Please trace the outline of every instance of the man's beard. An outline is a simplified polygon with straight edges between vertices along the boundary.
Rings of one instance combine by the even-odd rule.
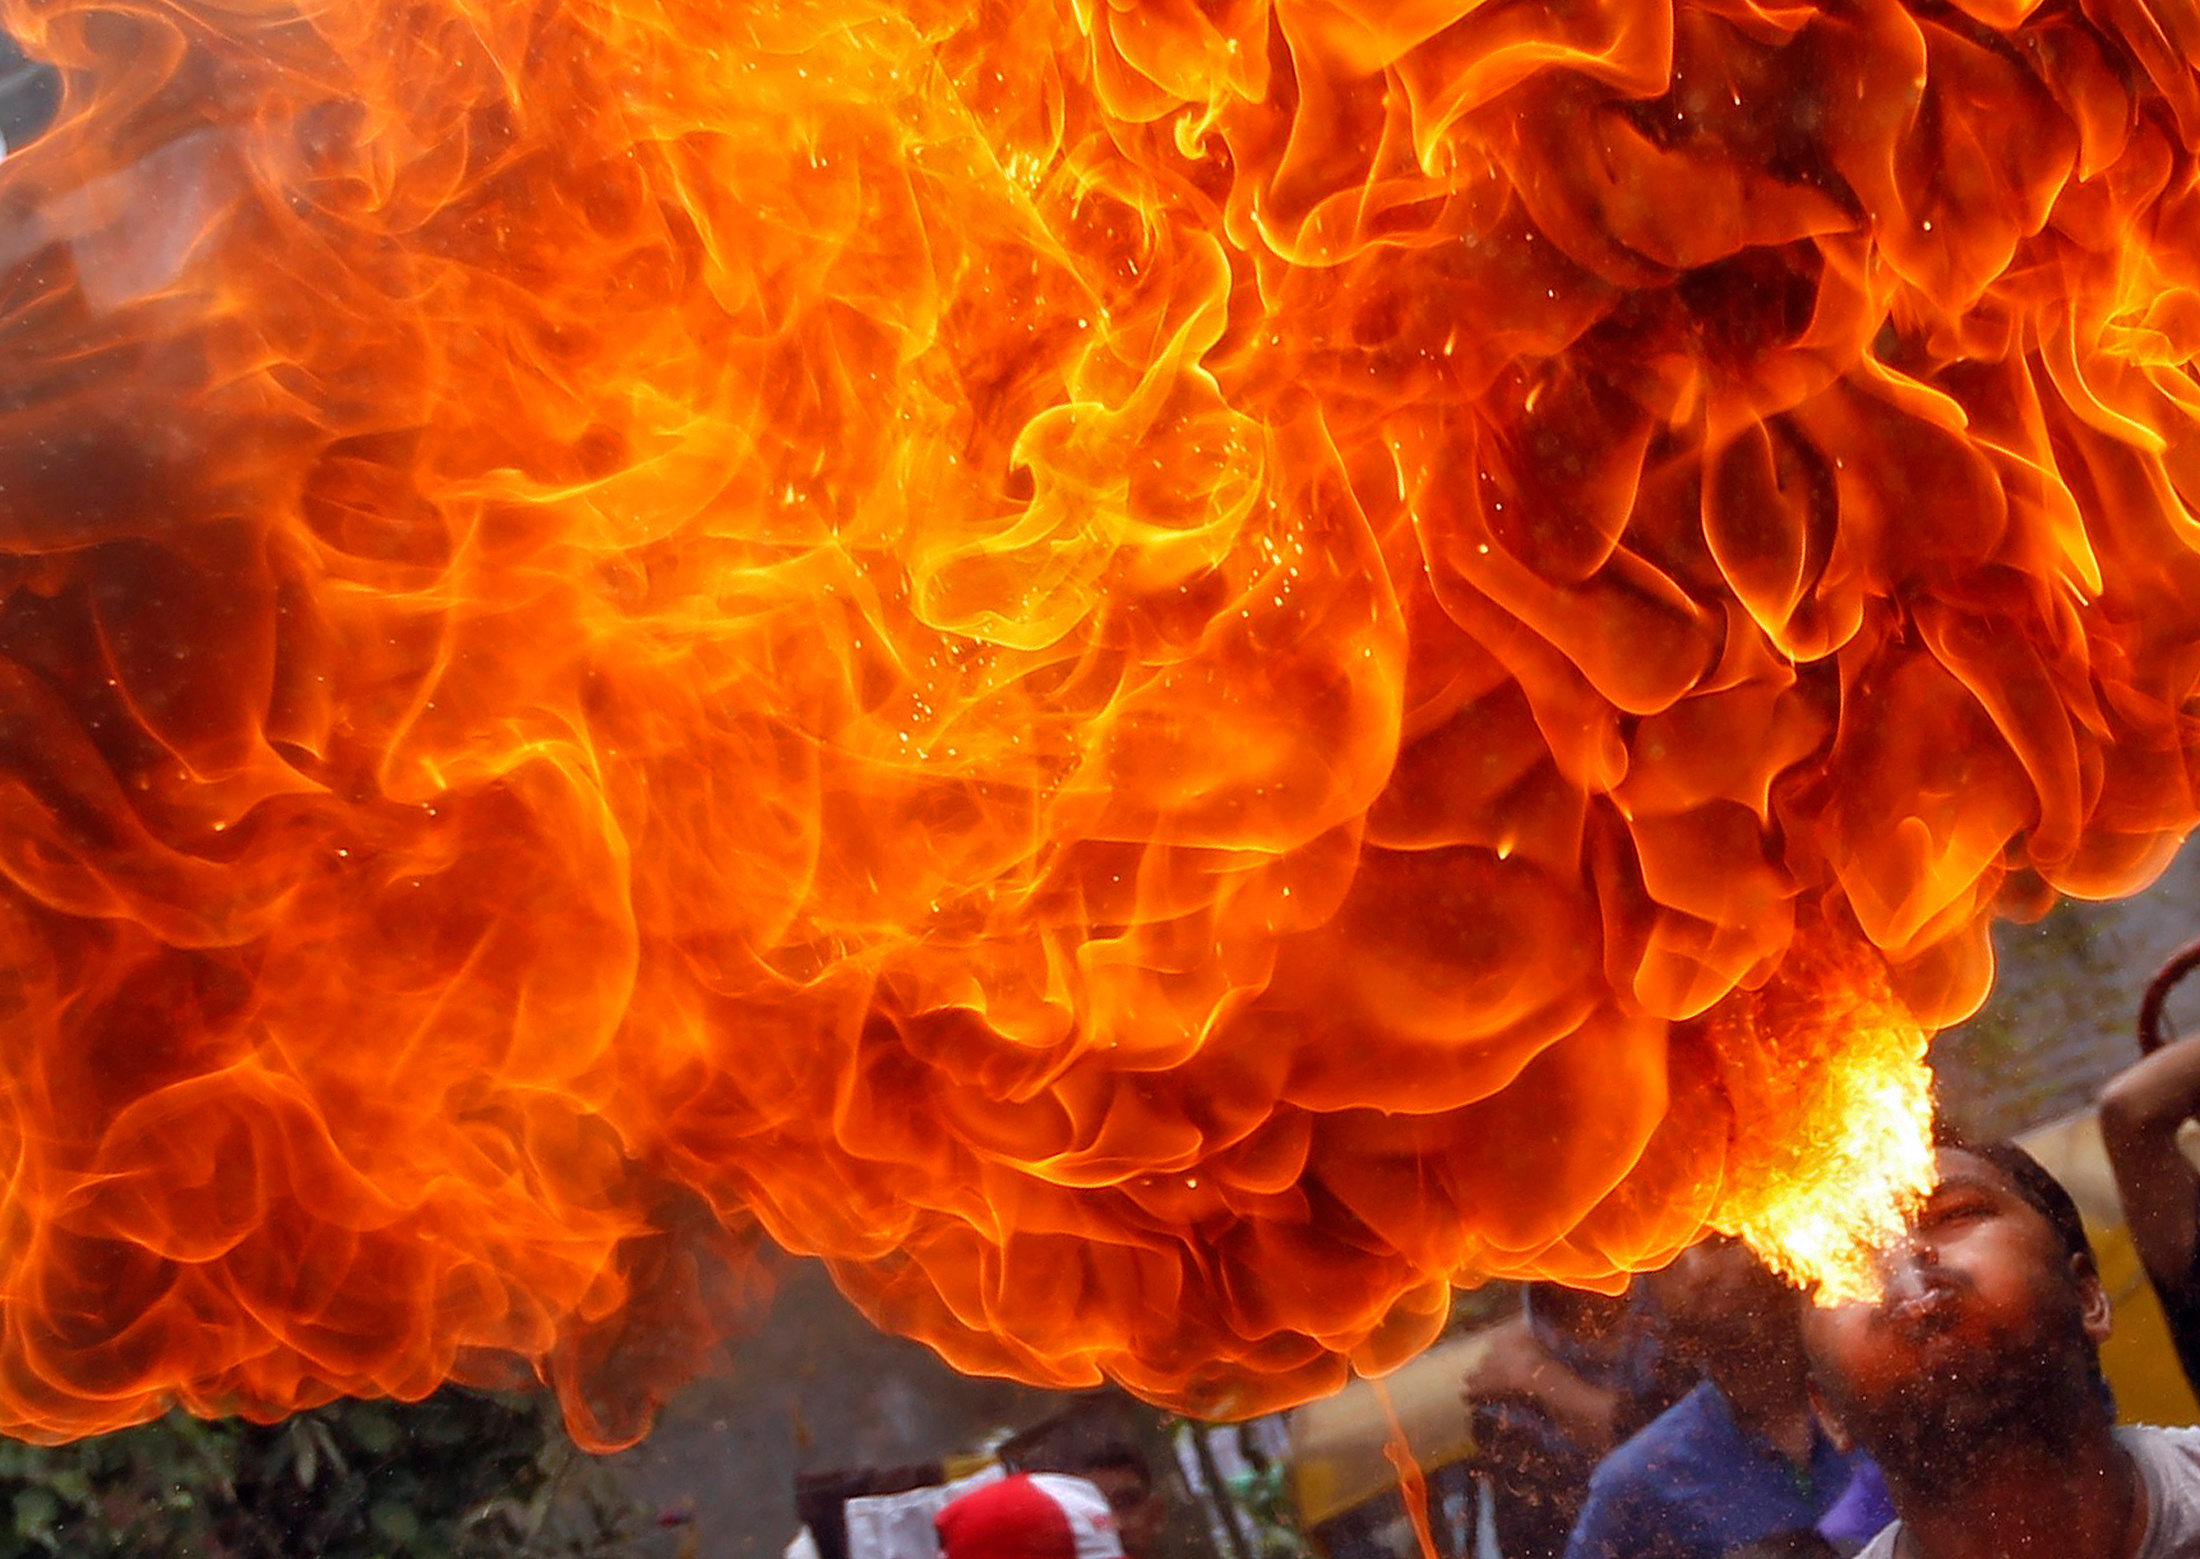
[[[1922,1369],[1876,1404],[1861,1403],[1834,1389],[1825,1394],[1844,1426],[1894,1480],[1923,1492],[1956,1488],[2020,1443],[2053,1452],[2073,1448],[2108,1412],[2097,1364],[2088,1356],[2011,1338],[1988,1338]],[[2044,1338],[2064,1336],[2064,1325],[2040,1328]]]

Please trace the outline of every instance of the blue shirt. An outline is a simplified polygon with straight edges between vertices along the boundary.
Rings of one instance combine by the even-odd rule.
[[[1568,1543],[1565,1559],[1719,1559],[1732,1549],[1780,1532],[1812,1529],[1845,1490],[1863,1457],[1840,1452],[1815,1426],[1808,1469],[1795,1466],[1776,1446],[1741,1431],[1724,1396],[1707,1379],[1606,1458],[1593,1475],[1584,1507]]]

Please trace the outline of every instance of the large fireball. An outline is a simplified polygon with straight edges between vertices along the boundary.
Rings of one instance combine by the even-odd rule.
[[[0,0],[0,22],[65,73],[61,120],[0,172],[0,1431],[66,1438],[187,1406],[270,1415],[341,1392],[415,1395],[517,1358],[553,1379],[590,1444],[628,1439],[710,1333],[676,1225],[822,1254],[867,1310],[966,1367],[1245,1412],[1399,1360],[1433,1334],[1452,1284],[1509,1274],[1607,1283],[1717,1225],[1832,1283],[1925,1171],[1923,1042],[1983,998],[1993,915],[2141,885],[2194,823],[2200,665],[2200,21],[2143,0],[1053,0]]]

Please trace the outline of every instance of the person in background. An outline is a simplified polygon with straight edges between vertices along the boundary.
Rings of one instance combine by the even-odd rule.
[[[1499,1547],[1508,1559],[1559,1559],[1579,1512],[1596,1462],[1685,1394],[1697,1377],[1667,1353],[1639,1285],[1627,1295],[1610,1296],[1540,1281],[1524,1287],[1520,1314],[1489,1329],[1460,1386],[1477,1449],[1477,1471],[1490,1482]]]
[[[989,1484],[948,1504],[933,1518],[943,1559],[1126,1559],[1107,1500],[1093,1484],[1081,1478],[1044,1472],[1016,1474]]]
[[[1715,1559],[1779,1534],[1812,1530],[1846,1491],[1862,1460],[1819,1428],[1808,1393],[1800,1295],[1737,1241],[1717,1236],[1693,1246],[1648,1280],[1672,1349],[1706,1376],[1688,1395],[1613,1452],[1597,1469],[1566,1551],[1567,1559]]]
[[[1106,1436],[1086,1445],[1073,1442],[1058,1456],[1033,1462],[1026,1470],[1059,1472],[1087,1481],[1099,1490],[1111,1510],[1126,1559],[1150,1559],[1165,1522],[1166,1508],[1157,1494],[1149,1460],[1135,1443],[1125,1438]]]
[[[1814,1403],[1837,1441],[1869,1451],[1886,1478],[1899,1519],[1866,1548],[1864,1559],[2183,1559],[2200,1554],[2200,1431],[2115,1428],[2097,1353],[2111,1326],[2110,1308],[2082,1222],[2067,1192],[2024,1150],[2005,1142],[1970,1145],[1944,1138],[1938,1154],[1939,1180],[1902,1243],[1887,1254],[1884,1291],[1876,1301],[1812,1308],[1803,1321]]]
[[[2159,1300],[2186,1380],[2200,1390],[2200,1174],[2177,1146],[2180,1127],[2200,1113],[2200,1035],[2163,1047],[2110,1081],[2100,1100],[2098,1118],[2134,1247]]]

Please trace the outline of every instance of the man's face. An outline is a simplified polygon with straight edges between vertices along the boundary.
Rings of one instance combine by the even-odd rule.
[[[1777,1327],[1793,1337],[1794,1292],[1738,1240],[1715,1235],[1683,1251],[1670,1265],[1647,1279],[1671,1340],[1683,1355],[1700,1363],[1727,1351],[1749,1351]]]
[[[2044,1384],[2083,1391],[2090,1379],[2092,1350],[2107,1333],[2107,1302],[2089,1261],[2068,1252],[2048,1220],[1995,1165],[1968,1152],[1944,1149],[1939,1156],[1940,1182],[1922,1207],[1907,1238],[1884,1255],[1885,1290],[1878,1301],[1809,1309],[1803,1324],[1815,1389],[1829,1418],[1869,1447],[1892,1435],[1897,1442],[2053,1402],[2068,1409],[2069,1390],[2041,1391]]]
[[[1117,1524],[1119,1539],[1128,1559],[1143,1559],[1158,1539],[1165,1515],[1162,1502],[1154,1496],[1148,1481],[1133,1468],[1125,1466],[1106,1466],[1080,1474],[1096,1486],[1107,1500]]]

